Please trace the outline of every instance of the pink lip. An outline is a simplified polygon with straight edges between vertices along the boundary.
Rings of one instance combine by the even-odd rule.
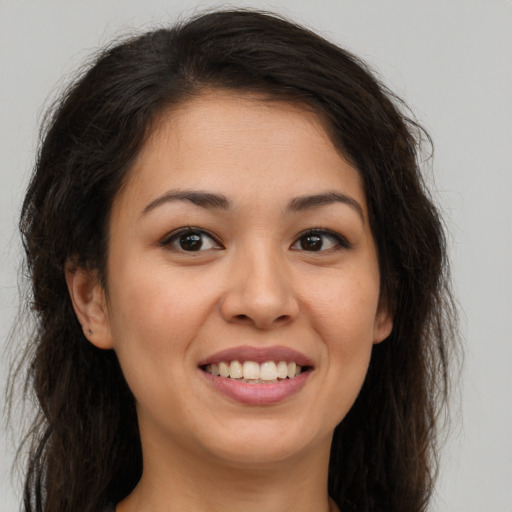
[[[253,384],[245,383],[234,380],[213,375],[204,371],[200,370],[202,375],[215,390],[232,399],[241,403],[252,405],[268,405],[278,403],[295,394],[303,387],[312,372],[307,371],[293,378],[287,378],[277,383],[259,384]]]
[[[239,346],[223,350],[207,357],[199,362],[198,366],[202,366],[213,363],[228,362],[235,360],[242,362],[247,361],[253,361],[260,364],[269,361],[277,361],[295,362],[302,366],[313,366],[312,361],[305,355],[293,349],[282,346],[261,347],[249,346]]]
[[[236,360],[241,362],[252,361],[260,364],[269,361],[277,361],[295,362],[304,367],[313,367],[311,359],[296,350],[281,346],[264,347],[244,346],[239,346],[220,351],[203,359],[198,365],[202,375],[215,390],[232,399],[241,403],[253,405],[266,405],[278,403],[295,394],[301,390],[312,372],[310,369],[293,378],[284,379],[276,383],[256,384],[250,384],[231,379],[213,375],[201,369],[205,365],[214,363],[229,362]]]

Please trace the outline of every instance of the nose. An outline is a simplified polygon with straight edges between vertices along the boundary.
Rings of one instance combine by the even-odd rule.
[[[288,324],[296,318],[299,311],[299,303],[293,285],[290,273],[287,269],[286,264],[276,251],[266,250],[255,253],[238,255],[230,268],[226,292],[222,299],[220,308],[222,317],[227,322],[253,326],[258,329],[270,329]]]

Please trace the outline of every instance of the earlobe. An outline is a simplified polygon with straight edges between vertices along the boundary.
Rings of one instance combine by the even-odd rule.
[[[393,316],[388,307],[382,307],[378,312],[375,319],[374,332],[374,344],[380,343],[388,337],[391,333],[393,326]]]
[[[72,264],[72,262],[68,261],[65,268],[65,275],[68,289],[75,313],[83,329],[85,337],[93,344],[99,348],[104,349],[113,349],[104,290],[100,282],[96,271]]]

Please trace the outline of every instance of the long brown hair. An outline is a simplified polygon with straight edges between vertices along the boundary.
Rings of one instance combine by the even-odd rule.
[[[334,432],[329,471],[329,493],[343,511],[372,512],[379,511],[418,512],[426,509],[433,487],[436,468],[438,415],[448,396],[448,366],[454,338],[455,312],[449,289],[445,239],[442,222],[420,176],[421,143],[429,138],[407,115],[405,106],[354,56],[308,30],[272,14],[246,10],[214,11],[167,29],[151,31],[105,49],[62,96],[49,115],[43,130],[36,165],[23,205],[20,225],[26,256],[26,271],[32,284],[29,298],[37,324],[33,336],[26,340],[26,387],[35,398],[39,409],[27,437],[29,450],[24,491],[25,512],[96,512],[108,502],[116,502],[131,492],[142,472],[142,456],[133,397],[125,381],[114,352],[99,350],[86,340],[73,311],[64,276],[64,265],[70,258],[97,271],[104,280],[111,204],[159,113],[208,88],[263,93],[267,98],[303,104],[320,115],[335,146],[360,172],[366,192],[372,231],[378,248],[382,297],[394,311],[394,329],[386,341],[374,347],[367,378],[353,407]]]

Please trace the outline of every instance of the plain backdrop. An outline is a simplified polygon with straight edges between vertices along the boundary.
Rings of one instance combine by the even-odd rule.
[[[441,474],[432,511],[447,512],[512,512],[512,338],[510,326],[512,317],[512,55],[512,3],[508,1],[395,1],[333,0],[218,3],[151,0],[0,1],[0,348],[5,344],[17,310],[18,294],[18,270],[21,253],[16,227],[21,201],[35,155],[38,126],[45,106],[89,54],[114,36],[165,24],[210,6],[240,5],[273,10],[309,26],[364,58],[394,91],[405,98],[435,140],[434,170],[436,196],[447,219],[456,292],[463,312],[461,316],[466,356],[460,380],[460,410],[455,399],[452,433],[443,452]],[[0,512],[18,511],[20,485],[18,478],[9,476],[14,452],[11,439],[19,433],[16,424],[8,433],[3,425],[0,438]],[[3,391],[7,374],[6,359],[3,355],[0,376]]]

